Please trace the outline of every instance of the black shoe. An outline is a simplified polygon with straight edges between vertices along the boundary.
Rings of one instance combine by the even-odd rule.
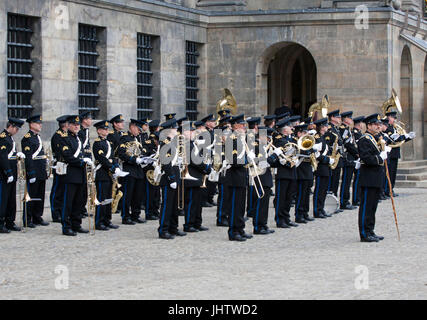
[[[340,209],[338,209],[333,213],[336,214],[344,212],[343,211],[343,210],[339,208]]]
[[[208,231],[209,229],[209,228],[202,226],[198,227],[195,228],[198,229],[200,231]]]
[[[78,233],[82,233],[86,234],[84,233],[89,233],[89,230],[85,229],[81,227],[77,229],[73,229],[74,232]]]
[[[29,228],[36,228],[36,225],[34,223],[30,222],[28,222],[26,227]],[[24,225],[25,227],[25,224]]]
[[[185,227],[184,228],[183,230],[186,232],[192,233],[199,232],[199,230],[193,227],[188,227],[190,228]]]
[[[186,233],[179,230],[178,230],[174,232],[168,232],[172,235],[177,236],[184,236],[188,235]]]
[[[61,220],[58,218],[54,219],[52,219],[52,223],[61,223]]]
[[[42,220],[38,222],[33,223],[36,225],[44,226],[48,226],[49,224],[49,223]]]
[[[78,234],[70,229],[66,229],[64,230],[63,231],[63,235],[68,236],[75,236]]]
[[[291,227],[298,227],[299,225],[298,224],[291,221],[287,221],[286,224]]]
[[[298,223],[306,224],[308,222],[303,218],[298,218],[300,219],[296,219],[295,222]]]
[[[13,225],[7,226],[6,227],[8,230],[13,231],[21,231],[22,229],[14,224]]]
[[[289,225],[285,223],[279,223],[281,224],[277,224],[277,228],[290,228],[290,225]]]
[[[159,234],[159,238],[164,239],[174,239],[175,237],[175,236],[167,232],[161,234]]]
[[[267,230],[265,229],[261,229],[257,231],[254,230],[253,233],[257,235],[266,235],[271,233]]]
[[[232,241],[237,241],[242,242],[247,240],[247,238],[243,237],[239,234],[235,234],[237,235],[229,236],[229,240]]]
[[[216,225],[220,227],[228,227],[229,225],[228,221],[224,221],[220,222],[217,221]]]
[[[356,207],[353,206],[348,203],[346,205],[342,206],[340,206],[340,209],[345,210],[354,210]]]
[[[379,200],[385,200],[389,199],[389,197],[385,195],[380,195]]]
[[[132,219],[130,219],[134,222],[139,224],[146,223],[146,220],[143,219],[139,217],[138,218]]]
[[[326,217],[326,216],[320,213],[321,214],[315,215],[314,214],[314,218],[319,219],[325,219]]]
[[[361,237],[361,240],[359,241],[364,242],[379,242],[379,239],[373,236],[369,236],[365,237]]]
[[[249,239],[253,238],[253,236],[244,232],[240,235],[243,237],[247,239]]]
[[[0,234],[2,233],[4,234],[12,232],[4,226],[0,226]]]
[[[110,229],[117,229],[120,227],[117,225],[115,225],[111,223],[110,223],[106,226]]]
[[[150,220],[158,220],[159,218],[157,216],[153,215],[146,215],[146,219],[147,221]]]
[[[127,220],[123,220],[122,223],[122,224],[127,225],[135,225],[136,223],[130,219],[125,219]]]
[[[307,215],[308,216],[304,216],[304,220],[308,221],[309,222],[316,220],[312,218]]]
[[[360,206],[360,202],[358,201],[356,202],[355,202],[351,205],[356,206]]]
[[[109,228],[102,224],[99,224],[101,225],[95,227],[96,230],[106,231],[110,229]]]
[[[327,212],[323,210],[322,209],[321,214],[327,218],[332,217],[332,215],[327,213],[325,213]]]
[[[374,233],[373,233],[370,235],[376,238],[381,241],[382,240],[384,240],[384,237],[383,236],[379,236]]]

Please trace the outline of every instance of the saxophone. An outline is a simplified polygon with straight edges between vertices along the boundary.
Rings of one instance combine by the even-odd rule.
[[[339,162],[341,155],[338,150],[338,135],[332,132],[335,136],[335,139],[332,150],[332,153],[330,157],[334,159],[335,161],[331,166],[330,164],[330,168],[333,170],[336,168]]]
[[[118,178],[114,178],[112,174],[110,173],[111,178],[113,182],[112,189],[112,198],[113,200],[111,206],[111,210],[112,214],[116,213],[120,199],[123,197],[123,193],[120,189],[121,186],[118,181]]]

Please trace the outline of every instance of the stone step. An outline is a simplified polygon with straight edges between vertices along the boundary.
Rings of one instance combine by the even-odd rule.
[[[395,188],[427,188],[427,180],[417,181],[397,181],[396,179]]]
[[[427,166],[427,160],[417,160],[413,161],[399,161],[398,168],[399,169],[406,169],[423,166]]]
[[[416,166],[418,167],[406,168],[401,168],[399,167],[397,171],[397,174],[414,174],[427,173],[427,166]]]
[[[425,173],[415,174],[399,174],[396,176],[396,180],[403,181],[418,181],[427,180],[427,172],[423,172]]]

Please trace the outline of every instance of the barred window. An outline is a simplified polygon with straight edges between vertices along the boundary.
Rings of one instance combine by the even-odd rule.
[[[193,121],[197,119],[198,111],[197,112],[198,100],[198,87],[197,83],[199,78],[198,77],[198,72],[199,66],[197,62],[199,54],[198,49],[198,44],[194,42],[187,41],[186,44],[186,114],[189,120]]]
[[[152,56],[152,49],[153,51],[152,42],[152,36],[144,34],[138,33],[137,38],[137,113],[138,119],[147,118],[151,118],[153,111],[152,105],[153,95],[153,87],[152,76],[153,78],[152,65],[153,61]]]
[[[78,60],[78,88],[79,108],[79,112],[90,111],[92,112],[92,116],[95,120],[100,110],[98,104],[99,95],[98,90],[99,83],[98,78],[98,73],[99,69],[97,62],[99,55],[97,48],[99,40],[99,28],[94,26],[80,24],[79,27]]]
[[[8,14],[8,35],[7,46],[8,50],[7,61],[7,104],[9,117],[26,118],[30,116],[33,109],[31,101],[33,92],[31,88],[31,84],[33,79],[32,73],[33,61],[31,57],[31,53],[33,49],[33,45],[31,43],[33,32],[34,18],[26,16],[13,14]]]

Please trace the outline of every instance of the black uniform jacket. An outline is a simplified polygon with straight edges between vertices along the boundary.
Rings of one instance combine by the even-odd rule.
[[[137,143],[139,147],[138,147],[142,154],[143,153],[142,146],[139,142],[138,136],[137,138],[128,132],[123,134],[120,138],[120,144],[117,150],[118,157],[122,160],[123,166],[123,171],[129,172],[129,176],[138,179],[144,179],[144,172],[142,166],[136,163],[137,156],[128,154],[127,152],[127,148],[130,143]]]
[[[119,167],[118,164],[113,155],[113,151],[112,149],[111,142],[106,139],[99,137],[93,142],[93,152],[95,160],[96,172],[96,176],[95,181],[111,181],[111,176],[109,175],[114,173],[115,169]]]
[[[118,157],[117,152],[118,154],[118,148],[120,144],[120,139],[121,137],[124,133],[120,131],[113,129],[115,130],[110,130],[108,135],[107,138],[112,144],[114,156],[117,157]]]
[[[315,171],[315,175],[321,177],[328,177],[330,174],[330,168],[329,164],[330,158],[329,156],[331,152],[331,150],[326,142],[325,137],[325,135],[321,136],[317,133],[315,136],[316,142],[316,144],[322,143],[322,148],[319,152],[318,156],[316,158],[318,162],[317,170]]]
[[[67,173],[64,175],[60,175],[59,183],[70,183],[79,184],[86,183],[86,165],[83,161],[83,150],[82,143],[78,136],[74,134],[69,130],[67,136],[60,140],[60,145],[61,153],[58,160],[67,164]]]
[[[184,182],[184,186],[187,187],[198,187],[202,186],[203,182],[204,176],[209,174],[211,170],[211,165],[202,162],[198,164],[194,163],[194,158],[190,157],[189,159],[188,170],[189,174],[194,178],[197,178],[197,180],[191,180],[185,179]],[[199,158],[200,156],[201,150],[198,150],[198,148],[194,146],[194,142],[190,142],[190,152],[193,153],[197,152],[198,156]]]
[[[372,134],[366,133],[358,142],[358,148],[360,156],[361,161],[360,176],[360,186],[365,187],[374,187],[381,188],[384,182],[382,172],[383,172],[382,167],[384,164],[384,162],[380,156],[380,150],[378,146],[376,138]]]
[[[164,173],[160,180],[160,186],[168,186],[176,181],[178,187],[181,182],[180,175],[180,171],[177,165],[172,166],[172,161],[177,153],[176,146],[176,137],[173,141],[169,138],[165,138],[164,140],[160,142],[160,148],[161,146],[160,154],[163,159],[162,152],[162,148],[165,148],[166,152],[165,153],[165,158],[163,162],[161,160],[161,168]]]
[[[68,132],[60,129],[58,129],[54,134],[51,139],[51,147],[53,158],[56,160],[58,160],[61,154],[61,142],[62,138],[64,138],[68,136]]]
[[[231,142],[233,147],[232,152],[232,161],[231,166],[226,173],[225,180],[227,180],[226,184],[231,187],[247,187],[248,183],[248,171],[247,167],[248,161],[247,157],[246,152],[242,152],[243,143],[242,145],[240,141],[237,140],[241,138],[235,134],[237,133],[233,133],[227,137],[226,144]],[[239,156],[243,156],[239,159],[238,158]]]
[[[290,163],[287,162],[285,165],[280,164],[280,159],[277,155],[273,153],[272,155],[268,157],[267,161],[270,163],[271,167],[277,168],[277,173],[275,177],[276,180],[280,180],[284,179],[291,180],[296,180],[297,178],[296,167],[291,167]],[[275,147],[281,147],[285,146],[289,142],[296,143],[296,140],[291,137],[285,137],[279,134],[274,137],[274,141],[273,143]]]
[[[5,130],[0,133],[0,179],[3,183],[7,181],[8,177],[13,176],[15,182],[17,178],[17,173],[16,146],[12,153],[13,145],[13,141],[11,135]]]
[[[89,129],[87,128],[83,128],[79,131],[78,135],[82,143],[83,155],[85,157],[92,158],[90,141],[89,136]]]
[[[359,157],[357,147],[354,136],[353,135],[353,131],[348,126],[344,124],[340,126],[340,135],[343,137],[346,133],[348,138],[344,139],[343,139],[343,143],[345,150],[345,152],[343,156],[343,162],[344,166],[352,167],[356,167],[354,161],[358,159]],[[347,142],[344,142],[351,136],[349,135],[353,136],[353,139],[349,139],[351,140]]]
[[[46,166],[47,164],[46,156],[39,135],[30,130],[23,138],[21,141],[21,145],[22,151],[25,155],[25,163],[27,178],[28,179],[36,178],[38,180],[46,180],[47,178]]]
[[[261,175],[259,175],[260,180],[263,187],[273,187],[273,180],[270,167],[269,167],[265,169],[265,173]],[[267,161],[268,163],[268,157],[266,152],[264,151],[260,145],[258,138],[255,142],[255,153],[257,157],[257,164],[258,164],[263,161]],[[257,186],[258,187],[259,187],[259,183],[257,178],[255,178],[255,182]]]
[[[388,157],[390,159],[399,159],[401,156],[400,151],[400,147],[395,147],[397,148],[392,148],[392,149]],[[395,133],[397,133],[397,131],[393,125],[388,125],[388,127],[385,132],[390,138],[391,140],[391,136]],[[394,142],[398,142],[405,141],[405,142],[410,141],[410,139],[406,139],[404,135],[400,135],[398,138],[393,140]]]
[[[343,144],[343,140],[342,138],[338,127],[332,124],[331,123],[328,130],[325,134],[325,140],[328,144],[329,148],[331,149],[331,153],[332,153],[333,147],[334,144],[337,137],[338,137],[338,149],[341,154],[342,155]],[[339,163],[338,162],[337,168],[342,168],[343,166],[343,156],[340,156]]]

